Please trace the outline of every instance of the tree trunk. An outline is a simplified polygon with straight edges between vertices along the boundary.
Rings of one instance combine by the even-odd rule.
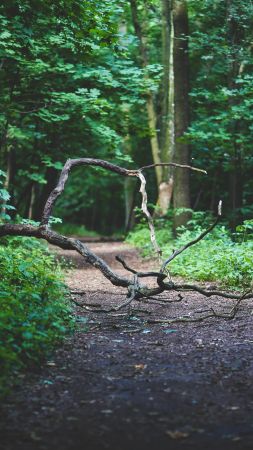
[[[136,180],[127,177],[124,182],[124,189],[125,211],[125,230],[126,232],[130,231],[133,227],[135,222],[134,208],[136,197],[137,192],[136,189]],[[129,134],[127,134],[124,139],[124,153],[129,156],[131,156],[131,142]]]
[[[190,158],[190,154],[189,145],[184,142],[182,138],[189,125],[189,70],[188,41],[188,17],[186,1],[182,1],[174,0],[173,5],[174,41],[174,82],[175,88],[174,92],[175,100],[175,153],[174,162],[181,164],[189,164]],[[176,170],[174,176],[174,184],[173,203],[175,209],[182,208],[190,208],[191,204],[190,199],[190,175],[188,170]],[[179,214],[175,214],[174,221],[175,230],[178,226],[185,225],[189,217],[189,212]]]
[[[162,111],[161,136],[161,162],[172,162],[174,154],[174,78],[173,55],[173,48],[174,30],[172,17],[171,0],[161,0],[162,12],[162,56],[164,72],[163,74]],[[173,168],[169,167],[163,167],[162,174],[162,180],[158,187],[158,199],[157,204],[159,208],[160,215],[165,215],[170,207],[173,189]]]
[[[35,201],[35,183],[32,184],[31,192],[29,208],[28,213],[28,218],[31,220],[33,217],[33,213]]]
[[[230,225],[234,228],[242,219],[240,208],[242,208],[243,202],[243,188],[242,165],[242,151],[241,144],[237,142],[237,135],[240,134],[241,122],[235,119],[230,121],[229,130],[232,136],[231,142],[232,146],[231,151],[231,169],[229,175],[229,204],[232,214]],[[237,76],[243,72],[244,64],[238,60],[238,48],[243,41],[244,34],[244,30],[239,26],[237,17],[235,17],[235,11],[233,8],[234,4],[233,0],[227,0],[227,36],[229,48],[230,50],[228,64],[229,62],[228,87],[231,90],[236,89],[236,83],[235,83]],[[238,99],[231,97],[229,99],[229,105],[231,109],[238,103]]]
[[[158,164],[161,163],[159,142],[157,132],[157,117],[153,94],[151,91],[148,91],[146,97],[146,105],[150,138],[150,142],[153,160],[154,164]],[[139,45],[141,58],[141,64],[144,69],[148,66],[148,57],[147,48],[141,25],[138,18],[138,13],[136,0],[130,0],[131,2],[132,15],[134,28],[139,41]],[[162,167],[156,167],[155,169],[157,181],[158,187],[162,179]]]
[[[150,135],[150,142],[153,160],[154,164],[161,164],[160,149],[157,132],[157,117],[153,94],[150,90],[147,93],[146,106],[148,119],[148,123]],[[139,20],[137,4],[136,0],[130,0],[132,17],[133,24],[135,32],[139,42],[139,46],[142,66],[145,70],[148,64],[148,57],[147,48],[143,32],[143,25],[141,25]],[[157,182],[157,187],[162,181],[162,167],[156,167],[155,169]]]
[[[6,161],[7,159],[6,177],[4,185],[5,189],[9,191],[11,193],[15,175],[15,151],[12,145],[8,145],[7,148]]]

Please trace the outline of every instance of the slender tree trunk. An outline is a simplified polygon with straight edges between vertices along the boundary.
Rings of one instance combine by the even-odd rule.
[[[158,137],[157,132],[157,117],[153,94],[151,91],[147,91],[146,106],[148,119],[148,123],[150,135],[150,141],[153,160],[154,164],[158,164],[161,163],[160,149]],[[141,25],[139,20],[137,4],[136,0],[130,0],[132,16],[133,25],[135,30],[135,33],[138,39],[142,66],[145,70],[148,64],[148,55],[147,51],[146,38],[143,32],[143,24]],[[157,187],[162,181],[162,167],[155,167],[157,182]]]
[[[5,147],[4,152],[4,154],[6,162],[6,177],[4,181],[3,187],[8,191],[11,197],[13,197],[14,187],[14,183],[16,167],[15,160],[15,150],[12,145],[8,145],[7,141],[7,137],[6,139]],[[6,206],[7,205],[3,204],[1,210],[2,208],[2,213],[6,213]],[[12,206],[14,203],[12,199],[12,201]]]
[[[159,141],[157,130],[157,115],[155,102],[152,92],[148,92],[146,104],[153,162],[156,164],[172,162],[174,151],[174,85],[173,62],[173,54],[172,50],[173,42],[173,24],[171,6],[171,0],[161,0],[162,16],[162,59],[164,71],[162,87],[162,101],[161,108],[162,112],[161,137]],[[173,169],[164,167],[155,167],[156,173],[158,197],[157,202],[157,215],[166,215],[171,202],[173,187]],[[143,31],[143,24],[140,23],[136,0],[130,0],[134,29],[139,42],[142,65],[145,69],[148,64],[148,57],[146,41]]]
[[[28,213],[28,218],[31,219],[33,218],[33,213],[35,201],[35,184],[33,183],[32,185],[31,192],[29,208]]]
[[[188,17],[186,1],[182,1],[174,0],[173,5],[174,41],[174,84],[175,88],[174,92],[175,98],[175,153],[174,162],[181,164],[189,164],[190,160],[190,154],[189,145],[184,142],[182,138],[189,125],[189,68],[188,45]],[[174,176],[174,184],[173,203],[175,209],[182,208],[190,208],[191,204],[190,199],[190,175],[188,170],[176,170]],[[184,225],[187,221],[189,217],[189,213],[175,214],[174,221],[175,230],[178,226]]]
[[[15,150],[12,144],[9,143],[8,136],[8,132],[9,124],[7,119],[5,126],[3,134],[1,141],[1,153],[3,166],[6,167],[6,177],[3,184],[4,188],[8,191],[11,196],[13,196],[14,186],[14,182],[16,169],[15,158]],[[5,204],[2,204],[1,209],[2,213],[6,212]],[[13,205],[13,199],[12,202]]]
[[[8,145],[7,147],[6,154],[6,160],[7,164],[6,171],[6,177],[4,185],[5,189],[9,191],[11,194],[12,186],[14,181],[15,173],[15,151],[12,145]]]
[[[124,189],[125,211],[125,231],[127,232],[133,228],[135,221],[134,209],[134,205],[136,197],[136,180],[129,177],[127,177],[124,181]],[[131,156],[131,143],[129,134],[127,133],[124,139],[124,153],[127,155]]]
[[[243,204],[243,188],[242,165],[242,151],[241,144],[237,142],[237,136],[240,132],[241,126],[241,121],[233,119],[230,124],[229,129],[232,136],[231,142],[232,144],[231,153],[231,169],[229,175],[229,204],[232,212],[231,225],[234,229],[242,219],[241,214],[239,211]],[[238,47],[242,45],[244,34],[244,30],[239,25],[237,21],[238,19],[234,17],[235,13],[233,9],[234,4],[234,0],[227,0],[227,35],[230,53],[228,62],[229,64],[228,87],[231,91],[237,87],[235,81],[238,75],[243,72],[244,64],[238,60]],[[238,100],[230,96],[229,101],[230,108],[238,104]]]
[[[134,227],[135,221],[134,207],[135,207],[137,193],[138,191],[136,180],[130,178],[126,178],[125,181],[124,187],[125,193],[125,231],[128,232]]]
[[[163,77],[162,108],[162,116],[161,151],[161,162],[172,162],[174,155],[174,76],[173,53],[174,27],[172,17],[171,0],[161,0],[162,12],[162,54],[164,73]],[[158,204],[161,215],[165,215],[170,206],[173,189],[173,168],[167,167],[163,167],[162,174],[162,181],[159,185],[158,198]]]

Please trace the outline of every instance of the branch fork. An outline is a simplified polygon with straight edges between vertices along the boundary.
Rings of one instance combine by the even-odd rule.
[[[64,249],[77,251],[84,259],[88,263],[99,270],[113,285],[126,288],[128,292],[125,302],[113,309],[118,310],[129,305],[134,299],[151,298],[165,291],[176,291],[180,292],[193,291],[197,292],[206,297],[219,296],[224,298],[237,299],[238,301],[235,307],[231,312],[230,316],[236,313],[242,300],[248,298],[253,298],[253,293],[249,291],[242,296],[221,291],[216,290],[212,291],[208,291],[198,286],[186,283],[178,284],[172,282],[171,280],[165,281],[168,275],[168,266],[171,261],[188,248],[203,239],[217,224],[221,216],[222,202],[219,202],[217,218],[213,224],[196,238],[180,248],[173,251],[172,255],[163,262],[159,271],[141,272],[129,267],[125,261],[119,256],[115,258],[126,270],[132,274],[132,277],[123,277],[116,273],[105,261],[90,250],[89,247],[77,239],[69,238],[51,230],[49,226],[49,222],[55,202],[64,190],[71,169],[78,165],[82,165],[100,167],[126,177],[137,177],[140,181],[140,192],[142,196],[142,210],[147,219],[150,231],[151,242],[158,257],[161,258],[162,252],[156,240],[155,231],[153,220],[147,206],[148,202],[146,188],[146,180],[143,172],[147,169],[155,167],[157,164],[146,166],[136,170],[130,170],[113,164],[107,161],[89,158],[82,158],[78,159],[68,159],[65,164],[60,175],[58,183],[47,199],[42,216],[40,225],[36,227],[28,224],[5,224],[0,226],[0,237],[9,235],[34,237],[39,239],[43,239],[52,244]],[[152,289],[140,283],[140,279],[146,278],[151,276],[156,280],[157,286]],[[180,169],[197,171],[207,173],[203,170],[189,166],[172,163],[168,163],[167,166],[172,166]],[[180,318],[185,322],[185,318]]]

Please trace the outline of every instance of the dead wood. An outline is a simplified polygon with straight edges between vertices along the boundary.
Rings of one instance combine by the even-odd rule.
[[[128,266],[126,262],[119,256],[116,258],[122,265],[132,276],[127,278],[119,275],[101,258],[91,251],[87,245],[77,239],[67,237],[55,232],[50,229],[50,220],[55,202],[64,190],[67,179],[72,168],[79,165],[85,165],[99,167],[116,173],[122,176],[126,176],[137,177],[140,181],[140,191],[142,195],[142,210],[146,217],[150,230],[151,241],[157,254],[161,259],[162,252],[157,243],[155,235],[155,230],[152,217],[147,206],[146,180],[143,174],[144,170],[155,166],[156,165],[145,166],[139,169],[133,170],[129,170],[102,160],[87,158],[82,158],[78,159],[69,159],[65,164],[60,175],[58,183],[47,199],[44,209],[41,222],[39,226],[35,226],[27,224],[5,224],[0,226],[0,237],[7,236],[27,236],[45,240],[51,244],[67,250],[74,250],[80,254],[84,259],[88,263],[100,271],[113,285],[125,288],[127,289],[127,296],[125,301],[111,309],[111,311],[117,311],[130,305],[133,300],[152,298],[165,291],[176,291],[180,292],[193,291],[197,292],[206,297],[217,296],[230,299],[237,299],[238,301],[235,307],[231,310],[230,315],[222,318],[233,318],[237,312],[240,304],[243,299],[252,298],[253,294],[249,291],[241,296],[236,294],[218,290],[208,291],[199,286],[185,283],[179,284],[170,280],[166,282],[168,264],[176,257],[188,248],[203,239],[217,224],[221,215],[221,201],[218,210],[218,215],[216,221],[205,231],[184,246],[177,250],[173,251],[172,255],[162,263],[160,271],[142,272],[136,270]],[[184,317],[180,317],[173,319],[161,319],[160,321],[168,323],[195,321],[200,321],[212,317],[222,317],[211,310],[211,313],[203,317],[194,318]],[[156,280],[157,286],[152,289],[140,283],[140,280],[147,277],[152,277]],[[171,165],[184,170],[196,170],[202,172],[206,172],[200,169],[189,166],[169,163],[165,165]],[[181,294],[179,294],[179,301],[182,299]]]

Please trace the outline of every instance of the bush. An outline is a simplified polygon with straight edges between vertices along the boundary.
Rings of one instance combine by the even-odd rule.
[[[171,274],[185,277],[189,279],[203,281],[217,281],[225,287],[236,288],[242,288],[247,287],[252,283],[253,273],[253,246],[252,233],[246,240],[245,233],[245,226],[242,230],[244,234],[237,233],[234,237],[224,225],[219,225],[201,241],[188,249],[177,257],[170,263],[169,268]],[[177,238],[173,240],[171,226],[164,226],[163,230],[157,230],[157,240],[163,251],[163,258],[165,259],[172,253],[173,249],[178,248],[195,238],[207,227],[210,222],[210,216],[204,218],[202,213],[196,213],[192,220],[187,225],[187,227],[181,227]],[[141,224],[135,230],[128,235],[127,242],[141,248],[144,256],[154,254],[150,239],[149,230]],[[205,223],[205,228],[198,222]]]
[[[28,238],[9,238],[2,240],[0,247],[0,271],[1,275],[0,288],[0,395],[5,394],[16,376],[17,372],[29,366],[34,366],[40,363],[42,359],[49,354],[56,342],[60,340],[73,325],[70,306],[66,298],[67,289],[64,284],[61,269],[53,255],[49,253],[46,246],[41,242]]]

